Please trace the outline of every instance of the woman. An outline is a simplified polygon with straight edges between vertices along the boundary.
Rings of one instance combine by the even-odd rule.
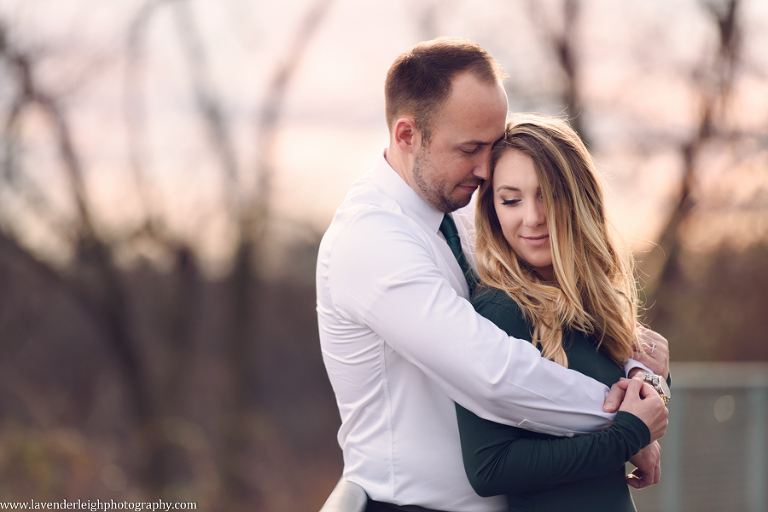
[[[623,376],[623,364],[635,349],[637,302],[631,253],[616,243],[606,218],[602,189],[590,155],[576,133],[562,120],[529,114],[509,122],[505,136],[491,152],[491,177],[480,188],[476,216],[476,260],[481,283],[472,300],[478,312],[495,322],[511,336],[532,341],[541,351],[542,356],[592,377],[610,386]],[[612,425],[601,433],[570,438],[557,438],[487,421],[456,405],[465,467],[475,491],[482,495],[509,494],[509,510],[563,511],[635,511],[625,479],[624,463],[650,441],[650,432],[641,419],[621,409]]]

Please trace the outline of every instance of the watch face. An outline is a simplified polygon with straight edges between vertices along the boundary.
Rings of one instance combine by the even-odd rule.
[[[643,380],[651,384],[662,397],[666,405],[671,398],[671,393],[669,388],[665,380],[661,376],[649,373],[645,373],[643,376]]]
[[[665,380],[659,376],[657,376],[658,383],[664,394],[667,398],[667,400],[671,399],[671,392]]]

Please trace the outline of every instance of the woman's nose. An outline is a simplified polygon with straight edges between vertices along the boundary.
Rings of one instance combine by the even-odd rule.
[[[533,227],[539,226],[545,222],[546,218],[544,206],[540,201],[529,201],[526,210],[525,217],[525,221],[528,226]]]

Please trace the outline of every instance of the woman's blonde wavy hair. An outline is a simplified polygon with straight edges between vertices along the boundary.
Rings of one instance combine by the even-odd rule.
[[[580,331],[597,340],[599,348],[618,364],[623,364],[634,352],[638,302],[632,253],[618,239],[606,216],[602,187],[592,158],[579,136],[564,120],[540,115],[527,114],[514,117],[508,122],[504,138],[497,142],[491,153],[491,175],[480,188],[476,217],[476,253],[478,272],[485,285],[505,291],[519,306],[533,329],[533,343],[541,348],[542,356],[567,367],[568,363],[563,344],[563,331],[569,329]],[[493,172],[502,155],[514,149],[533,159],[545,206],[555,280],[551,282],[544,281],[531,266],[516,256],[504,237],[494,207]]]

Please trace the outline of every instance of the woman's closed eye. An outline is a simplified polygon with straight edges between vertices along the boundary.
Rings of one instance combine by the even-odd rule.
[[[521,200],[519,199],[502,199],[500,204],[507,206],[513,206],[518,204]]]

